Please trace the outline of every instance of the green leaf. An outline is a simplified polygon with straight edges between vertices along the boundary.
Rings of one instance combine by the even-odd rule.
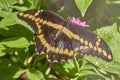
[[[6,26],[8,26],[15,25],[17,20],[16,14],[18,13],[11,13],[8,15],[4,17],[6,18],[3,18],[0,22],[0,28]]]
[[[2,26],[0,29],[0,35],[4,37],[2,38],[0,38],[0,40],[4,39],[8,37],[9,38],[14,36],[15,37],[22,37],[20,36],[27,38],[30,42],[33,38],[33,32],[32,28],[29,27],[31,26],[25,26],[27,27],[20,25],[15,25],[13,26]]]
[[[27,39],[23,37],[19,38],[21,37],[12,37],[14,38],[9,38],[2,41],[0,43],[2,45],[13,48],[24,48],[29,46],[29,43]]]
[[[93,71],[87,70],[82,70],[84,71],[80,71],[79,76],[83,76],[90,75],[99,75],[97,74]]]
[[[18,0],[19,4],[23,4],[24,3],[23,0]]]
[[[0,44],[0,56],[2,56],[6,54],[6,53],[2,51],[6,49],[7,48],[3,47],[5,46]]]
[[[85,56],[85,60],[86,59],[92,63],[93,64],[99,67],[105,71],[117,74],[119,75],[120,73],[120,67],[119,69],[120,64],[120,63],[119,63],[115,61],[107,62],[102,60],[102,59],[95,57],[89,56]]]
[[[26,72],[26,68],[25,70],[23,69],[22,69],[18,71],[17,72],[13,77],[13,78],[17,79],[18,78],[24,73]]]
[[[12,8],[16,9],[20,11],[24,11],[28,10],[28,8],[24,6],[9,6]]]
[[[2,56],[6,54],[6,53],[10,53],[12,51],[13,52],[17,51],[18,48],[19,50],[23,48],[27,48],[30,44],[26,38],[22,37],[12,37],[14,38],[9,38],[1,41],[0,44],[0,56]]]
[[[43,75],[40,71],[36,70],[28,70],[26,73],[30,80],[45,80]]]
[[[11,13],[1,10],[0,11],[0,17],[4,17],[8,15],[9,14]]]
[[[69,60],[68,62],[62,62],[62,64],[58,63],[54,63],[52,67],[52,69],[60,74],[66,76],[70,76],[68,77],[73,76],[74,76],[74,75],[76,72],[75,66],[73,60]]]
[[[4,11],[11,12],[12,10],[10,7],[10,6],[15,4],[19,2],[16,0],[0,0],[0,9],[3,9]]]
[[[28,60],[27,58],[30,52],[29,52],[28,48],[22,48],[24,49],[20,49],[14,53],[17,55],[17,60],[25,65],[28,65],[27,59]],[[33,49],[34,49],[34,48],[33,47]]]
[[[88,8],[92,2],[94,0],[75,0],[75,2],[79,10],[81,11],[82,15],[83,16],[84,16]]]
[[[119,75],[120,74],[120,70],[119,66],[120,68],[120,63],[119,63],[115,61],[111,61],[113,62],[106,62],[102,63],[101,61],[100,66],[101,68],[102,66],[102,69],[106,70],[108,72],[114,73]],[[105,64],[106,64],[106,65],[105,66]]]
[[[13,78],[14,74],[20,69],[18,69],[19,65],[12,62],[11,60],[0,58],[0,80],[13,80]]]
[[[80,69],[81,70],[89,70],[94,68],[94,66],[89,64],[85,64],[87,65],[82,65]]]
[[[73,60],[69,60],[69,61],[65,63],[63,67],[66,69],[73,69],[75,66]]]
[[[30,8],[28,9],[39,9],[41,5],[40,6],[41,0],[28,0],[31,4]]]
[[[94,67],[95,72],[100,76],[106,80],[110,80],[111,79],[106,76],[102,74],[104,72],[105,74],[105,71],[101,69],[102,70],[98,69],[98,70],[95,68]]]

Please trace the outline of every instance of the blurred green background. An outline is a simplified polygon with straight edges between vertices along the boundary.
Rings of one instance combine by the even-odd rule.
[[[120,80],[120,30],[120,0],[0,0],[0,80]],[[27,60],[32,53],[34,53],[34,44],[33,39],[34,33],[32,29],[24,22],[17,18],[16,14],[21,11],[29,10],[31,9],[40,9],[52,11],[60,15],[66,19],[69,17],[77,17],[81,19],[82,21],[86,21],[90,26],[89,29],[90,29],[104,39],[111,49],[113,54],[113,59],[111,62],[107,62],[99,58],[94,57],[85,55],[83,59],[81,58],[70,60],[68,62],[54,63],[52,69],[51,73],[49,76],[44,74],[49,65],[48,61],[46,61],[46,58],[44,54],[35,56],[35,58],[32,64],[27,65]]]

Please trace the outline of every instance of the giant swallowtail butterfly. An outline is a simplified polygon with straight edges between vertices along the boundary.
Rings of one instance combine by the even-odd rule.
[[[91,31],[85,28],[81,27],[78,25],[74,24],[70,22],[68,21],[70,20],[65,20],[60,16],[52,12],[51,12],[44,10],[30,10],[26,11],[18,13],[18,17],[22,20],[28,23],[33,29],[35,33],[34,35],[35,47],[36,52],[42,53],[40,52],[44,51],[46,53],[47,57],[51,64],[56,61],[59,62],[64,60],[66,61],[69,59],[73,58],[75,55],[80,54],[85,54],[99,57],[103,59],[104,60],[108,61],[112,60],[112,53],[110,49],[103,39],[102,39]]]

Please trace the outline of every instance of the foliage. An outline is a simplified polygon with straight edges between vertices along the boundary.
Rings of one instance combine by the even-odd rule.
[[[39,80],[92,80],[120,80],[120,53],[119,55],[120,47],[120,31],[119,33],[120,27],[120,13],[119,15],[120,0],[67,0],[64,1],[60,0],[9,0],[0,0],[0,80],[13,80],[17,79],[18,80],[22,79]],[[16,14],[21,11],[28,10],[30,9],[44,9],[53,11],[59,14],[64,17],[75,16],[75,17],[79,17],[83,20],[87,21],[87,23],[89,23],[91,29],[95,31],[96,34],[103,38],[110,47],[112,51],[114,59],[110,62],[106,62],[98,58],[90,56],[85,56],[82,60],[81,58],[72,60],[67,61],[69,62],[54,63],[51,71],[53,75],[45,75],[45,71],[47,70],[48,66],[48,61],[46,61],[46,58],[44,54],[35,56],[35,58],[32,64],[27,64],[27,60],[32,53],[34,53],[34,44],[32,39],[34,31],[24,22],[17,18]]]

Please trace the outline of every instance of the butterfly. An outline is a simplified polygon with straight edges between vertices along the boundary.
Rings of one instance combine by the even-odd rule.
[[[53,62],[57,62],[66,61],[69,59],[71,59],[75,57],[73,56],[79,55],[83,55],[85,54],[99,57],[106,61],[111,61],[113,58],[112,53],[109,47],[104,40],[88,29],[81,27],[81,26],[70,22],[70,20],[65,20],[60,16],[57,14],[50,11],[42,10],[27,10],[29,11],[24,11],[17,14],[18,18],[24,21],[30,25],[33,29],[35,33],[34,34],[35,48],[35,52],[37,52],[40,54],[42,51],[45,52],[46,55],[48,60],[50,63],[50,67],[52,66]],[[34,56],[33,54],[31,58]]]

